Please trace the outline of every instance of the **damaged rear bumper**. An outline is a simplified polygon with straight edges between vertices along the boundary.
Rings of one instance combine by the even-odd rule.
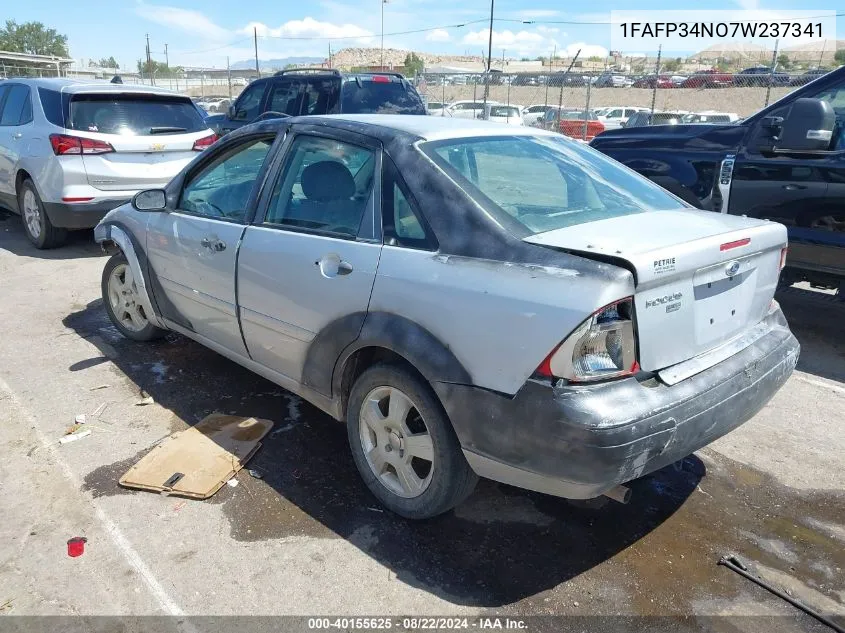
[[[739,426],[757,413],[786,381],[796,365],[800,348],[779,308],[767,316],[769,331],[744,349],[708,369],[670,386],[655,378],[641,383],[633,378],[595,385],[551,385],[529,380],[516,396],[510,397],[472,386],[441,383],[435,385],[458,435],[466,457],[478,475],[523,488],[569,498],[593,498],[620,484],[674,463]]]

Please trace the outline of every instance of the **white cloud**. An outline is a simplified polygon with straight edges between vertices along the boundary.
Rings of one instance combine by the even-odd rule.
[[[556,44],[555,40],[536,31],[523,30],[516,32],[509,30],[499,31],[493,30],[493,49],[505,49],[510,53],[519,56],[531,56],[540,53],[549,53]],[[463,37],[462,42],[469,45],[480,45],[486,49],[489,36],[489,28],[468,33]]]
[[[553,35],[559,33],[560,29],[555,27],[550,27],[539,25],[541,26],[537,26],[537,30],[540,34],[547,35]]]
[[[351,38],[361,41],[366,41],[375,34],[353,24],[344,24],[340,25],[316,20],[310,17],[306,17],[301,20],[291,20],[276,28],[272,28],[260,22],[252,22],[238,31],[244,34],[252,34],[255,27],[259,36],[281,38],[321,38],[332,39]]]
[[[425,37],[426,40],[433,42],[445,42],[451,39],[449,32],[443,29],[435,29],[427,34]]]
[[[203,14],[197,11],[168,6],[148,4],[142,1],[137,4],[134,9],[135,13],[144,18],[158,24],[204,37],[208,39],[221,41],[231,37],[231,33],[226,29],[219,26]]]
[[[759,9],[759,0],[735,0],[736,4],[745,10],[755,10]]]

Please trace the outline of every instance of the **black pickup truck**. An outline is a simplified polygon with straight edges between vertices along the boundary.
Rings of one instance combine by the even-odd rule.
[[[597,136],[590,145],[639,172],[694,206],[711,211],[771,219],[787,226],[790,241],[786,267],[781,278],[784,283],[807,281],[816,287],[838,290],[838,299],[845,299],[845,67],[841,67],[798,89],[761,111],[738,123],[718,124],[668,125],[611,130]]]

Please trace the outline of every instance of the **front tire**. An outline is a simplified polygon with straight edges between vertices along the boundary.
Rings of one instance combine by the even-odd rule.
[[[347,408],[347,432],[354,461],[366,485],[385,507],[398,515],[411,519],[425,519],[444,513],[463,501],[473,491],[478,479],[464,457],[450,421],[434,393],[425,381],[406,367],[392,364],[378,364],[364,371],[352,387]]]
[[[37,249],[51,249],[62,245],[67,240],[67,230],[62,228],[54,227],[46,213],[44,206],[33,183],[29,178],[22,182],[18,192],[18,206],[27,238]]]
[[[140,301],[140,296],[127,259],[123,253],[119,251],[109,259],[104,267],[101,284],[102,297],[109,317],[117,329],[126,337],[138,341],[148,341],[163,337],[166,331],[152,324],[149,319]]]

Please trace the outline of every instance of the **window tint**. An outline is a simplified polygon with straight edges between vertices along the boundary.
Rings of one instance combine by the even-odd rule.
[[[682,207],[682,203],[649,180],[618,165],[610,159],[579,144],[552,137],[517,137],[455,139],[423,143],[421,147],[436,163],[462,183],[470,194],[493,213],[503,213],[503,223],[515,220],[533,234],[612,217]]]
[[[305,79],[290,78],[273,82],[269,102],[266,110],[284,113],[293,116],[308,114],[325,114],[332,111],[336,103],[338,80],[325,78]]]
[[[189,180],[183,191],[179,208],[188,212],[210,217],[240,221],[244,220],[247,202],[263,163],[273,142],[273,137],[267,137],[257,140],[250,140],[222,153]]]
[[[26,105],[29,100],[29,87],[21,85],[13,85],[9,87],[2,113],[0,116],[0,125],[5,126],[12,126],[19,125],[22,121],[22,116]],[[31,107],[27,109],[31,119]]]
[[[193,103],[187,98],[166,96],[166,95],[77,94],[70,98],[67,127],[71,129],[110,134],[141,136],[163,134],[193,133],[207,128]]]
[[[376,154],[371,150],[332,139],[299,135],[291,145],[285,165],[273,193],[265,222],[271,224],[316,230],[354,237],[358,234],[360,223],[372,189]]]
[[[38,93],[45,116],[50,123],[60,127],[64,127],[65,115],[63,108],[62,94],[54,90],[43,88],[39,88]]]
[[[490,117],[519,117],[519,112],[517,108],[512,106],[490,106]]]
[[[261,103],[266,85],[266,82],[259,82],[251,85],[245,89],[236,102],[235,107],[234,120],[241,121],[250,121],[258,117],[261,113]]]
[[[534,113],[543,112],[548,108],[545,106],[533,106],[527,109],[529,113]]]
[[[388,81],[376,81],[366,78],[355,78],[344,82],[341,91],[341,112],[346,113],[382,113],[405,114],[425,114],[425,108],[418,94],[407,82],[392,79]]]

